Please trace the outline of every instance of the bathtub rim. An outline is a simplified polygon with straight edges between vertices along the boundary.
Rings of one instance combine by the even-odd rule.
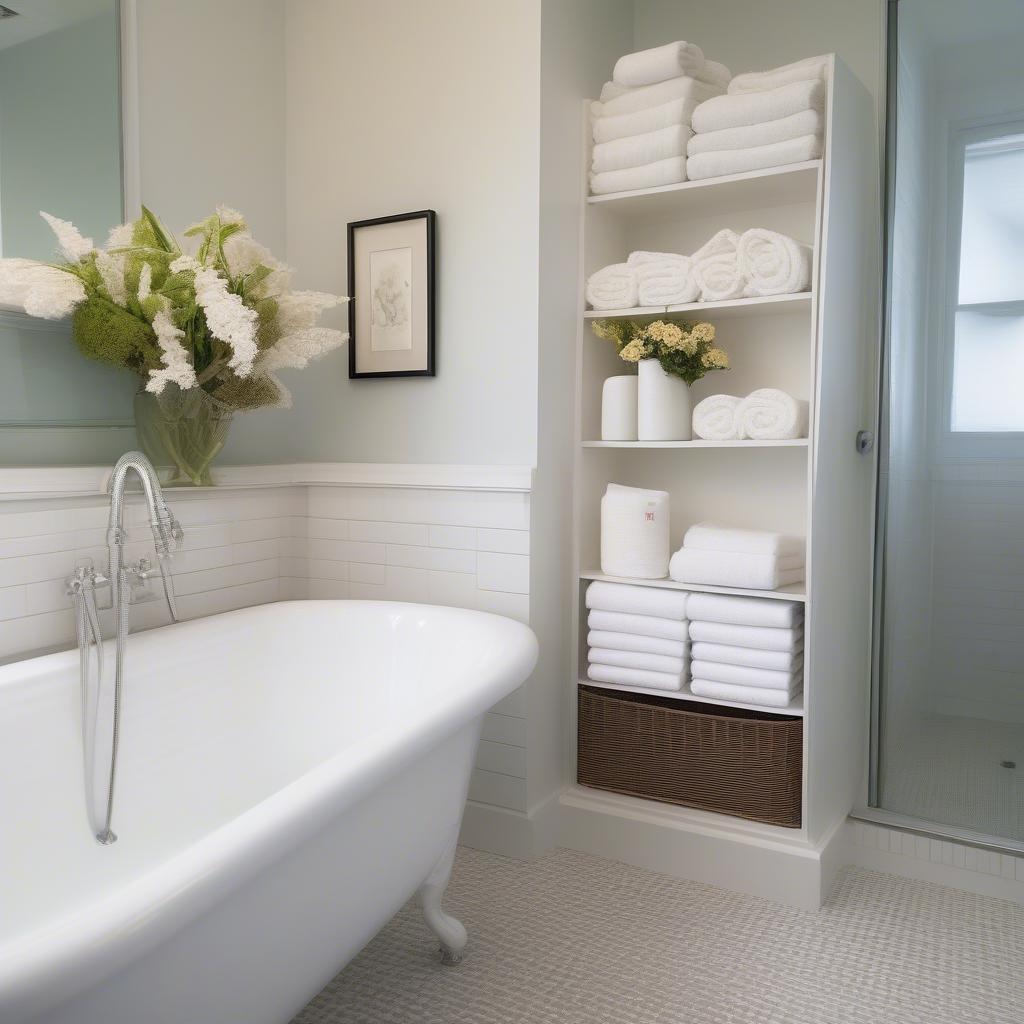
[[[100,897],[0,945],[0,1011],[40,1013],[97,985],[153,949],[322,830],[329,822],[476,719],[527,679],[537,661],[538,645],[534,632],[521,622],[484,611],[407,602],[329,600],[282,600],[137,633],[140,637],[186,626],[245,616],[287,606],[379,606],[477,622],[495,631],[495,642],[506,641],[509,654],[487,681],[464,692],[455,691],[421,718],[398,719],[398,727],[374,733],[328,759],[108,896]],[[0,689],[7,675],[21,681],[78,655],[72,649],[0,667]]]

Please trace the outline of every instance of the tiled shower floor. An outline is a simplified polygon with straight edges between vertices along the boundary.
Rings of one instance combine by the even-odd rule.
[[[446,904],[469,927],[471,942],[462,965],[444,968],[436,958],[436,944],[411,904],[295,1018],[293,1024],[888,1024],[1018,1024],[1024,1021],[1024,907],[861,869],[845,869],[829,904],[817,914],[793,910],[765,901],[563,850],[526,864],[463,848]]]

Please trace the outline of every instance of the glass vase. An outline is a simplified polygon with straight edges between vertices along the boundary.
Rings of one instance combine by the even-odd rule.
[[[167,483],[171,486],[212,486],[211,465],[225,443],[234,410],[199,388],[183,390],[169,383],[159,395],[140,390],[135,396],[134,411],[137,436],[142,449],[156,467],[171,466],[175,473]]]

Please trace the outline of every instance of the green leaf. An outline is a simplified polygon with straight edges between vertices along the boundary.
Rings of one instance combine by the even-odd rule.
[[[156,216],[145,205],[141,206],[142,214],[159,246],[166,252],[176,252],[178,248],[167,234]]]

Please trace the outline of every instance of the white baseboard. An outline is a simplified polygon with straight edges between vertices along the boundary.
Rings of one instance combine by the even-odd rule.
[[[840,860],[841,831],[837,826],[818,846],[785,834],[787,830],[721,820],[717,816],[599,792],[571,786],[560,795],[556,844],[677,877],[750,894],[806,910],[816,910],[823,904]]]
[[[461,845],[520,860],[534,860],[555,846],[556,820],[558,798],[555,794],[531,812],[515,811],[470,800],[466,804],[459,840]]]

